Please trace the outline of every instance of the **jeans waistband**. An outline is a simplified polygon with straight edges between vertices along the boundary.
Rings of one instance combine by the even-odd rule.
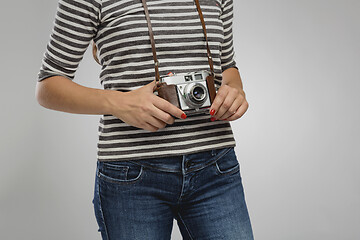
[[[176,156],[156,158],[152,158],[140,160],[130,160],[130,162],[161,171],[170,172],[182,172],[186,169],[186,172],[197,171],[217,161],[221,157],[230,151],[235,149],[232,147],[227,147],[225,148],[213,149],[211,150],[189,154]]]

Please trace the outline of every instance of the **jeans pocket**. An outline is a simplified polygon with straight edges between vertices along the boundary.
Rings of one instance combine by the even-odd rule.
[[[233,147],[231,147],[231,149],[224,154],[224,155],[217,159],[217,161],[213,164],[215,165],[216,173],[219,175],[227,175],[234,174],[240,171],[240,165],[238,161]]]
[[[122,184],[127,184],[134,183],[141,179],[142,175],[143,177],[144,171],[143,166],[129,161],[110,161],[112,162],[100,161],[102,162],[98,162],[98,177],[103,180],[107,182]]]

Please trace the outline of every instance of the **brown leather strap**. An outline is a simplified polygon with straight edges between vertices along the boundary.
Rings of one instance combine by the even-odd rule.
[[[150,19],[148,9],[146,4],[146,0],[142,0],[142,2],[145,12],[151,42],[153,55],[155,66],[155,71],[156,87],[160,86],[160,79],[158,67],[159,63],[157,59],[156,52],[154,37],[153,33]],[[207,48],[207,55],[210,68],[211,72],[211,75],[214,76],[214,71],[210,48],[209,48],[207,36],[205,23],[204,21],[202,12],[200,7],[199,0],[194,0],[196,4],[197,8],[201,21],[204,34]]]
[[[145,12],[147,23],[149,31],[150,38],[151,42],[153,55],[155,67],[155,72],[156,84],[159,85],[160,81],[159,83],[160,77],[158,67],[159,63],[157,59],[155,44],[154,37],[152,29],[151,23],[147,6],[146,1],[147,0],[142,0],[142,2]]]
[[[213,62],[212,59],[210,48],[209,48],[207,36],[205,24],[202,12],[200,7],[199,0],[195,0],[199,14],[202,24],[203,29],[206,42],[207,49],[208,59],[209,64],[212,76],[214,76]]]

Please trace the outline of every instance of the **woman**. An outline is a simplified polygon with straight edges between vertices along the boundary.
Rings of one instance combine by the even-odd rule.
[[[233,17],[233,0],[199,0],[206,25],[207,36],[214,65],[216,96],[207,113],[188,116],[179,108],[154,93],[154,63],[147,22],[141,0],[59,0],[54,26],[40,69],[36,93],[39,104],[50,109],[72,113],[100,115],[97,163],[93,203],[98,224],[103,239],[170,239],[174,217],[184,239],[253,239],[252,231],[241,180],[239,163],[234,152],[235,142],[230,123],[243,115],[248,107],[234,55],[232,27]],[[146,0],[156,44],[160,75],[193,72],[209,69],[204,33],[195,1]],[[83,55],[93,39],[99,51],[99,59],[102,66],[100,81],[104,89],[95,89],[82,86],[72,81]]]

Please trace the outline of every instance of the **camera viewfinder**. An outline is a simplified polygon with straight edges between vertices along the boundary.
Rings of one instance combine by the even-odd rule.
[[[202,80],[202,74],[195,74],[195,80]]]
[[[185,79],[185,81],[192,81],[193,79],[192,80],[192,75],[188,75],[184,77]]]

